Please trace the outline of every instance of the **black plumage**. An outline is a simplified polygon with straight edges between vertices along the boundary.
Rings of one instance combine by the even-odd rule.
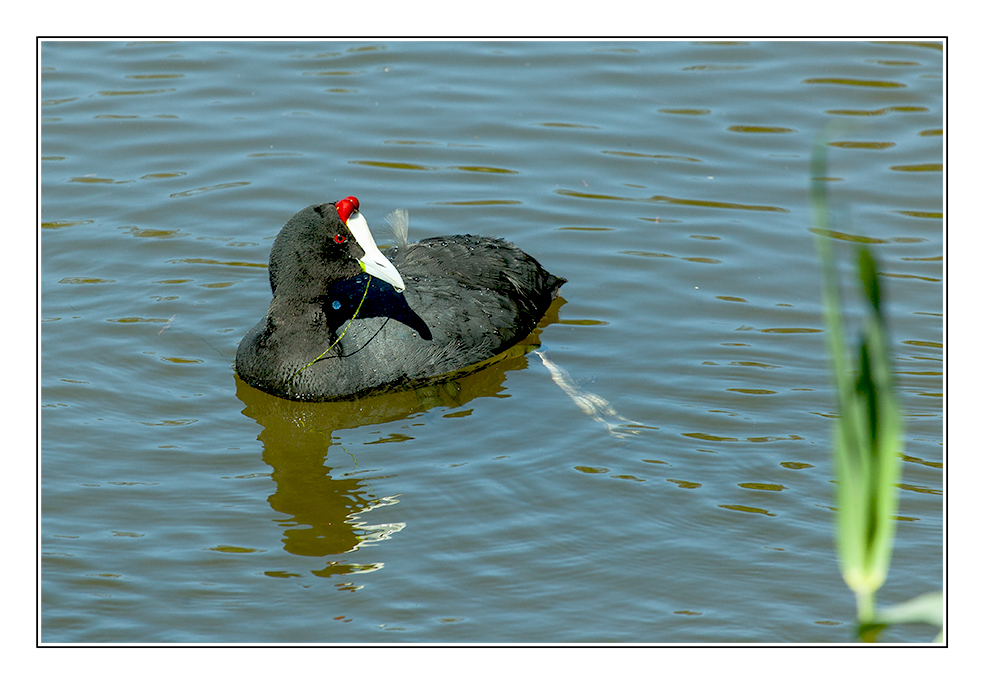
[[[296,400],[321,401],[420,385],[491,358],[525,338],[533,330],[566,280],[550,274],[533,258],[506,240],[468,235],[437,237],[395,247],[382,253],[400,275],[363,268],[376,245],[367,246],[352,220],[360,216],[355,197],[334,203],[311,206],[294,215],[278,236],[271,251],[270,273],[273,298],[267,315],[244,336],[237,351],[236,369],[243,381],[272,394]]]

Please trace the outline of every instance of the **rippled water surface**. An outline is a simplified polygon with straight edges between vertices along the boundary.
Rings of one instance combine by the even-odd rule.
[[[815,251],[807,194],[811,144],[829,124],[830,189],[844,264],[859,241],[874,247],[888,293],[893,355],[907,426],[897,544],[883,604],[942,587],[943,51],[939,43],[432,43],[347,42],[44,43],[41,50],[42,245],[42,639],[49,642],[822,642],[851,641],[854,600],[840,578],[832,545],[832,479],[829,452],[833,398],[827,375]],[[569,281],[532,340],[541,353],[513,354],[477,374],[444,386],[350,402],[305,405],[269,397],[237,381],[232,366],[237,343],[270,303],[266,265],[273,237],[295,210],[355,194],[380,243],[388,242],[382,218],[397,207],[409,209],[411,239],[462,232],[505,236]],[[885,632],[888,641],[929,641],[934,629],[915,625]]]

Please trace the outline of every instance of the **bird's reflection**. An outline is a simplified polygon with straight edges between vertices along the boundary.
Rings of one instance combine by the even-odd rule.
[[[404,528],[401,522],[370,525],[360,519],[370,510],[398,503],[394,498],[376,495],[367,481],[378,477],[378,467],[371,474],[358,462],[359,454],[332,441],[334,431],[395,421],[440,407],[457,408],[480,396],[495,396],[503,391],[506,372],[527,367],[526,352],[538,347],[539,328],[525,340],[472,372],[431,386],[344,401],[321,403],[296,402],[266,394],[236,378],[237,396],[245,405],[243,412],[263,427],[257,439],[263,443],[263,459],[271,468],[276,490],[267,500],[277,514],[272,520],[284,528],[283,547],[289,554],[324,559],[325,564],[312,571],[318,577],[365,572],[378,569],[378,565],[343,562],[337,556],[357,550],[363,544],[384,541]],[[556,321],[562,299],[557,298],[539,326]]]

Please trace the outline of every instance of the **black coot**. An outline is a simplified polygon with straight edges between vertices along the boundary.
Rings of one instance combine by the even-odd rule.
[[[267,314],[244,336],[237,350],[236,371],[246,383],[272,394],[296,400],[319,401],[427,384],[429,379],[455,372],[492,357],[525,338],[533,330],[566,279],[550,275],[536,260],[505,240],[467,235],[439,237],[390,248],[384,255],[375,245],[356,198],[348,197],[337,202],[310,206],[294,215],[280,232],[272,246],[269,269],[273,298]]]

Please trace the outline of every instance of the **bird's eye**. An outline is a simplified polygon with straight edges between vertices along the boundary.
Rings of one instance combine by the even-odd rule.
[[[336,234],[333,239],[336,244],[341,244],[345,242],[347,237],[341,234]]]

